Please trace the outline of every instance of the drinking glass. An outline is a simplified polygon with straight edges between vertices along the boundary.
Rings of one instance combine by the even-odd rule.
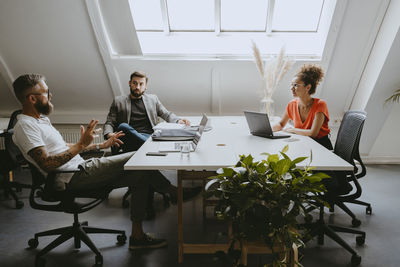
[[[181,146],[180,153],[181,151],[181,156],[184,157],[190,157],[190,149],[191,151],[190,143],[182,143]]]

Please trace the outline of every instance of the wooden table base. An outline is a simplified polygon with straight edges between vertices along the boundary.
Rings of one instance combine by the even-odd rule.
[[[182,264],[183,260],[184,254],[212,254],[218,251],[222,251],[227,252],[229,248],[230,244],[192,244],[184,243],[183,232],[183,204],[182,181],[185,180],[204,180],[217,174],[213,171],[192,171],[178,170],[177,180],[178,186],[178,204],[177,202],[178,210],[178,262]],[[260,242],[243,242],[242,249],[241,262],[246,265],[247,263],[247,254],[271,254],[272,250]],[[282,254],[286,261],[286,265],[292,267],[297,267],[298,258],[297,247],[293,245],[292,249]],[[208,201],[203,198],[203,217],[205,217],[205,207]],[[275,253],[283,252],[283,249],[278,248],[274,249]],[[231,236],[231,227],[229,230]]]

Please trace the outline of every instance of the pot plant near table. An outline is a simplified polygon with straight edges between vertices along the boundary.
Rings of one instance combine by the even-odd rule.
[[[240,243],[245,240],[261,240],[274,251],[275,247],[281,247],[285,251],[292,248],[292,245],[303,246],[301,230],[298,226],[310,217],[307,208],[323,202],[318,195],[326,190],[321,180],[330,177],[323,173],[314,172],[312,167],[298,168],[297,164],[307,159],[309,157],[301,157],[291,160],[287,155],[288,145],[278,154],[263,153],[267,158],[258,162],[250,155],[241,155],[236,166],[219,169],[217,173],[206,185],[206,190],[209,197],[213,196],[218,199],[215,211],[217,218],[223,220],[229,220],[232,224],[232,242],[227,256],[231,256],[231,262],[234,266],[238,266],[238,260],[240,252],[234,250],[233,243]],[[273,262],[264,266],[285,266],[285,260],[276,258]],[[310,162],[313,158],[311,153]]]

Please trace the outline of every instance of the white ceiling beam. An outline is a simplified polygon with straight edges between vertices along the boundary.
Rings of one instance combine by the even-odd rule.
[[[170,28],[168,14],[168,10],[166,0],[160,0],[160,5],[162,17],[163,25],[163,29],[165,34],[168,35],[170,34]]]
[[[18,103],[19,103],[14,93],[12,84],[15,79],[3,58],[0,55],[0,74],[3,78],[12,95],[14,96]]]
[[[104,64],[110,83],[114,96],[124,95],[121,84],[115,69],[112,63],[112,57],[113,51],[110,39],[107,33],[104,21],[102,14],[100,5],[99,0],[86,0],[86,5],[91,23],[93,27],[94,33],[96,38],[100,53],[102,57]]]
[[[267,35],[271,35],[272,31],[272,25],[274,9],[275,4],[275,0],[268,0],[267,16],[266,19],[266,33]]]
[[[221,31],[221,0],[215,0],[214,5],[215,3],[215,30],[216,36],[219,36]]]

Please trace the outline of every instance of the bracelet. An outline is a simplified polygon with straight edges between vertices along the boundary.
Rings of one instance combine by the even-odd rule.
[[[96,144],[96,150],[100,150],[100,145],[98,144]]]

